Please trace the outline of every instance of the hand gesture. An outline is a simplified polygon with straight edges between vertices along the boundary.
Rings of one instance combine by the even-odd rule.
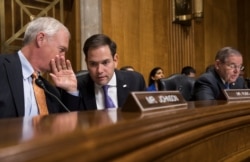
[[[57,55],[54,60],[53,58],[50,63],[52,72],[50,74],[52,80],[57,87],[61,88],[70,93],[71,92],[76,92],[77,90],[77,80],[74,72],[72,69],[72,68],[71,64],[69,60],[65,60],[65,57],[63,56],[59,56]]]

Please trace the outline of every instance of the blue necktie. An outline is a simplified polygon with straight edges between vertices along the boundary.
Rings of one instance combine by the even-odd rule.
[[[229,84],[230,83],[225,83],[225,89],[230,89]]]
[[[109,85],[106,85],[102,86],[104,94],[105,108],[115,108],[115,106],[113,102],[110,97],[109,95],[108,97],[108,91]]]

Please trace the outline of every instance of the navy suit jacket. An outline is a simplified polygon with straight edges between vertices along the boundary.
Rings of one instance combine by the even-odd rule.
[[[215,70],[212,70],[212,71],[202,74],[196,81],[194,85],[194,90],[193,99],[196,100],[221,100],[226,99],[224,95],[222,90],[225,89],[225,86],[222,81],[219,75],[218,74]],[[240,77],[239,76],[235,83],[230,84],[229,87],[231,89],[244,89],[246,88],[244,79]]]
[[[0,81],[0,118],[15,117],[20,117],[24,116],[24,107],[25,103],[24,102],[24,93],[23,80],[21,63],[18,55],[17,53],[15,54],[0,55],[0,76],[1,74]],[[56,99],[45,93],[49,113],[53,113],[62,112],[64,111],[63,107],[58,103]],[[48,90],[59,98],[60,98],[60,94],[58,90],[47,81],[44,78],[40,77],[40,79],[44,82],[45,86]]]
[[[63,101],[65,102],[68,107],[72,110],[96,110],[97,108],[95,96],[94,86],[94,82],[91,78],[89,74],[86,74],[81,76],[77,77],[78,84],[78,88],[80,95],[81,96],[77,97],[64,93]],[[145,87],[145,82],[143,77],[140,73],[132,71],[115,70],[115,72],[117,80],[117,87],[118,107],[122,107],[131,91],[145,91],[146,85]]]

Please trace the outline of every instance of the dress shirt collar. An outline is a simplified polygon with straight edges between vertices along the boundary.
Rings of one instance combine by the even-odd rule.
[[[116,73],[114,72],[112,77],[108,84],[109,85],[113,87],[115,87],[117,83],[116,80]]]
[[[225,84],[226,84],[225,80],[221,78],[222,83]]]
[[[21,51],[20,49],[18,52],[18,54],[21,62],[22,70],[23,78],[26,79],[30,77],[34,71],[32,66],[29,62],[25,57]]]

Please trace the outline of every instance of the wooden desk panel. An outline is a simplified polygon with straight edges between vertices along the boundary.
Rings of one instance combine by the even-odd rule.
[[[187,109],[169,112],[165,111],[158,113],[149,114],[137,113],[132,113],[117,111],[101,111],[75,112],[39,117],[27,119],[27,121],[22,118],[12,119],[4,119],[0,120],[0,126],[1,130],[0,139],[0,161],[54,161],[58,160],[63,161],[153,161],[157,160],[164,161],[217,161],[221,160],[228,161],[239,161],[250,157],[250,105],[248,102],[242,103],[228,103],[224,101],[207,101],[205,102],[190,102]],[[117,122],[108,115],[114,112],[117,116]],[[23,128],[23,123],[27,126],[26,131]]]

